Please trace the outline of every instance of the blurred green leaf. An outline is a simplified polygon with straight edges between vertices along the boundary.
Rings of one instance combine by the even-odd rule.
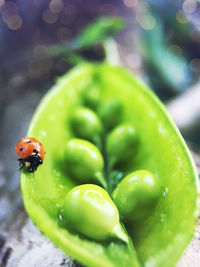
[[[86,60],[81,56],[75,53],[69,53],[65,56],[67,57],[65,58],[67,62],[72,64],[75,65],[80,63],[84,63]]]
[[[83,50],[107,39],[111,37],[118,32],[123,29],[125,24],[124,23],[123,19],[119,17],[100,17],[85,28],[82,33],[81,33],[75,38],[69,42],[65,42],[61,44],[57,45],[54,45],[50,46],[47,53],[52,56],[64,56],[68,57],[71,53],[72,51]]]
[[[151,83],[153,88],[158,89],[166,90],[167,94],[178,92],[183,90],[188,86],[191,81],[191,74],[186,61],[183,56],[174,53],[168,50],[168,43],[165,41],[167,37],[164,37],[164,31],[162,27],[162,23],[157,19],[157,24],[152,30],[144,31],[143,38],[144,57],[146,64],[147,69]]]
[[[74,46],[78,48],[82,48],[91,46],[112,36],[124,28],[124,22],[122,18],[118,17],[101,17],[91,24],[77,37],[75,41]]]

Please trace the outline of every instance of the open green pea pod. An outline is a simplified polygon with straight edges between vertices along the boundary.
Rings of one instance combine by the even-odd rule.
[[[37,138],[43,143],[46,151],[46,157],[44,162],[34,174],[21,173],[21,185],[24,203],[27,211],[34,222],[45,235],[51,239],[54,244],[62,249],[69,255],[85,265],[96,267],[104,266],[108,267],[137,266],[160,266],[164,267],[174,266],[192,238],[197,220],[198,177],[194,165],[187,148],[179,132],[173,124],[161,103],[149,89],[121,67],[114,67],[105,64],[85,64],[79,66],[59,79],[54,87],[47,94],[41,102],[32,121],[27,135]],[[69,173],[63,171],[59,162],[62,156],[64,144],[72,138],[77,138],[71,130],[70,123],[66,124],[75,108],[82,106],[84,102],[82,97],[87,89],[94,87],[99,93],[100,107],[104,103],[114,99],[122,104],[123,110],[119,123],[132,125],[137,135],[137,149],[133,148],[135,152],[128,160],[128,164],[120,166],[125,174],[141,169],[150,171],[159,179],[161,186],[161,195],[155,208],[147,219],[121,225],[125,235],[129,241],[125,242],[119,238],[101,240],[101,238],[96,239],[89,231],[85,236],[83,227],[80,234],[75,231],[71,231],[62,220],[62,209],[66,194],[81,183],[77,180],[73,180]],[[115,175],[105,172],[105,179],[114,179]],[[91,217],[88,223],[93,224]],[[87,209],[87,205],[83,206]]]

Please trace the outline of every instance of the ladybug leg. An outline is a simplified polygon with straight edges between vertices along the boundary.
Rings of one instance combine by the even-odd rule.
[[[37,170],[38,166],[42,164],[43,163],[39,155],[35,155],[35,154],[30,156],[26,158],[25,157],[25,162],[29,164],[27,167],[27,172],[29,173],[33,173]]]
[[[20,158],[18,159],[19,163],[19,170],[21,170],[25,165],[25,160],[22,158]]]
[[[44,162],[40,159],[42,158],[36,153],[36,154],[29,156],[25,158],[20,158],[18,159],[19,163],[19,170],[24,169],[22,168],[26,168],[26,171],[29,173],[33,173],[37,170],[38,166],[42,164]]]
[[[19,171],[20,170],[24,167],[24,165],[20,165]]]

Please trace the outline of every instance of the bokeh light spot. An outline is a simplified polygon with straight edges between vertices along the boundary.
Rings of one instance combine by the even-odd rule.
[[[2,18],[5,24],[6,23],[7,25],[7,22],[10,16],[14,15],[18,15],[18,11],[15,9],[5,9],[2,14]]]
[[[65,14],[68,15],[74,16],[76,13],[76,9],[73,5],[69,4],[68,3],[65,7]]]
[[[197,4],[195,0],[185,0],[182,7],[183,7],[184,12],[189,14],[193,13],[196,9],[197,8]]]
[[[62,1],[60,0],[52,0],[49,5],[49,9],[50,9],[52,13],[60,13],[62,10],[64,6]]]
[[[130,7],[134,7],[138,4],[138,0],[123,0],[123,1],[125,5],[125,6]]]
[[[147,3],[148,2],[140,1],[137,6],[137,13],[138,11],[140,15],[143,14],[144,14],[149,11],[149,4]]]
[[[73,22],[76,15],[76,10],[74,6],[70,4],[68,4],[67,6],[66,4],[64,11],[61,15],[60,18],[60,22],[65,25],[68,25],[72,23]]]
[[[150,30],[154,28],[156,24],[156,21],[154,17],[150,14],[146,14],[142,16],[141,16],[139,20],[139,22],[142,28],[144,28],[146,30]]]
[[[33,59],[29,62],[28,71],[28,73],[31,78],[37,78],[42,76],[40,75],[43,75],[48,74],[51,69],[52,69],[53,65],[53,60],[49,58],[46,58],[42,60],[35,59],[37,60]]]
[[[34,57],[41,57],[45,55],[47,51],[47,46],[39,44],[40,45],[36,45],[33,49],[33,53]]]
[[[0,7],[4,5],[5,1],[6,0],[0,0]]]
[[[171,52],[177,55],[177,54],[180,55],[182,54],[182,48],[180,46],[173,44],[174,45],[170,45],[167,50],[167,51],[171,53]]]
[[[128,53],[125,58],[127,66],[133,70],[137,70],[137,69],[141,68],[142,64],[141,57],[136,53]]]
[[[6,21],[6,23],[9,29],[14,30],[19,30],[21,27],[23,23],[23,22],[22,18],[18,15],[12,15],[8,17]]]
[[[99,14],[100,13],[102,15],[113,16],[117,16],[117,9],[114,5],[110,4],[105,4],[101,6]]]
[[[74,16],[68,16],[64,14],[63,13],[60,17],[60,22],[64,25],[68,25],[72,23],[74,18],[72,17]]]
[[[4,1],[0,0],[0,4],[1,10],[2,12],[9,9],[13,9],[17,11],[15,12],[18,12],[18,7],[14,2],[10,1]]]
[[[52,24],[56,22],[58,18],[57,14],[53,13],[49,10],[45,10],[42,17],[43,17],[44,22],[50,24]]]
[[[188,20],[183,12],[184,11],[179,10],[176,14],[176,18],[179,23],[184,24],[188,23]]]
[[[66,27],[62,27],[58,30],[57,34],[57,38],[59,41],[63,41],[71,38],[72,36],[72,30],[70,28]]]

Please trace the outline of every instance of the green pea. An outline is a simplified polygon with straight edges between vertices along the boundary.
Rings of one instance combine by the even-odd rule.
[[[116,189],[114,190],[113,195],[114,201],[119,210],[120,213],[126,221],[126,219],[133,221],[142,220],[152,214],[161,194],[161,187],[159,179],[155,175],[149,171],[143,170],[140,170],[133,172],[125,177],[118,185]]]
[[[128,239],[119,221],[119,214],[117,209],[115,205],[105,190],[99,186],[92,184],[86,184],[75,187],[67,193],[64,202],[62,215],[63,215],[64,222],[72,227],[80,233],[90,238],[97,240],[105,240],[109,238],[115,237],[120,239],[128,243]]]
[[[100,102],[100,92],[99,87],[93,86],[90,87],[86,90],[83,92],[82,96],[83,104],[88,107],[94,110],[97,110],[98,107]]]
[[[97,148],[96,146],[89,142],[81,139],[75,138],[73,138],[68,141],[64,148],[64,159],[65,165],[69,174],[73,176],[77,181],[83,182],[94,181],[92,182],[98,181],[105,187],[106,187],[106,183],[104,177],[103,178],[104,161],[102,156],[100,152]]]
[[[102,126],[101,122],[97,116],[91,109],[83,107],[80,107],[75,110],[70,119],[70,123],[72,130],[76,137],[82,138],[91,141],[98,142],[99,139],[102,131]]]
[[[122,124],[115,128],[114,128],[107,138],[107,143],[106,147],[107,153],[110,158],[111,165],[117,163],[122,163],[126,161],[129,161],[134,156],[136,152],[137,142],[137,136],[134,127],[130,124]]]
[[[115,99],[113,99],[106,102],[100,107],[98,112],[101,119],[106,130],[108,131],[110,130],[118,124],[119,124],[122,118],[123,107],[120,101]]]

